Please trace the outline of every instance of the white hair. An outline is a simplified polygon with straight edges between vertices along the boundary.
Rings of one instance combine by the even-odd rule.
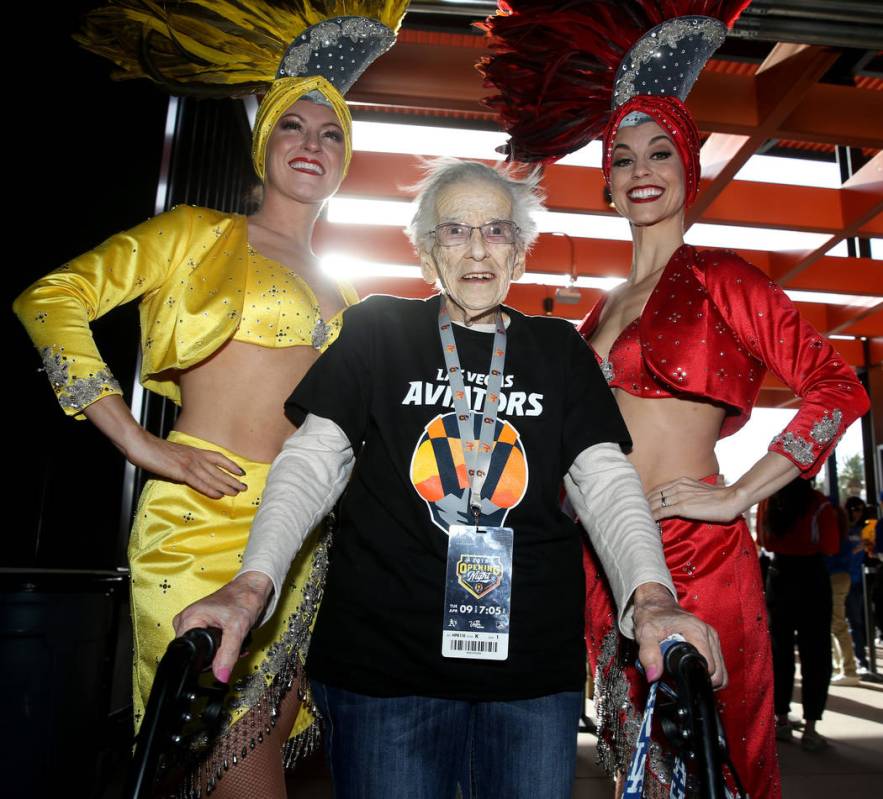
[[[416,212],[405,232],[417,251],[428,250],[425,244],[426,238],[434,229],[437,223],[436,202],[439,191],[443,188],[459,182],[485,182],[504,189],[511,199],[512,219],[518,228],[518,245],[526,251],[532,246],[538,235],[538,229],[532,214],[544,210],[545,195],[539,187],[540,177],[539,167],[523,177],[516,177],[511,166],[502,163],[491,167],[482,163],[445,157],[425,161],[423,178],[409,189],[416,193]]]

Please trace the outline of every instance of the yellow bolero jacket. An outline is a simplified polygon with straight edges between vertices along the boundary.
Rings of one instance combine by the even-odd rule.
[[[240,321],[247,276],[247,217],[183,205],[112,237],[91,251],[76,258],[34,283],[16,299],[13,307],[41,355],[47,375],[64,411],[82,420],[84,407],[109,394],[123,393],[98,351],[88,324],[115,307],[141,296],[140,310],[142,357],[140,380],[145,387],[181,404],[177,373],[204,361],[233,335]]]

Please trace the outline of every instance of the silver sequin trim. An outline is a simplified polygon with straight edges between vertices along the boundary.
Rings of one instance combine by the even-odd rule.
[[[690,18],[675,18],[667,21],[641,38],[627,55],[624,63],[628,64],[617,78],[614,95],[614,107],[618,107],[637,94],[645,94],[653,92],[639,92],[635,86],[636,74],[651,60],[658,57],[661,48],[679,49],[684,38],[699,35],[707,42],[712,52],[722,44],[726,37],[726,28],[720,21],[709,17],[692,17]],[[708,56],[702,55],[703,65]]]
[[[122,393],[120,385],[109,370],[105,368],[84,378],[70,378],[69,363],[63,354],[63,348],[48,346],[41,349],[40,353],[46,373],[62,407],[67,409],[80,410],[106,394],[115,392]]]
[[[613,626],[602,640],[595,677],[595,700],[598,735],[597,751],[599,764],[611,776],[627,772],[640,731],[642,721],[630,699],[628,680],[621,664],[618,630]],[[674,756],[665,752],[658,742],[651,740],[648,750],[648,768],[651,778],[645,781],[643,796],[647,799],[668,799]]]
[[[783,434],[776,436],[773,440],[773,444],[779,444],[796,461],[802,465],[811,465],[815,460],[813,453],[813,444],[789,431]]]
[[[602,640],[594,681],[595,685],[595,707],[599,734],[597,747],[599,763],[610,776],[628,769],[630,750],[627,732],[622,723],[621,713],[630,705],[628,694],[628,682],[618,660],[618,634],[615,627],[610,629]]]
[[[333,326],[327,323],[320,318],[316,322],[312,331],[311,338],[311,344],[314,349],[321,350],[327,343],[333,331]]]
[[[810,435],[813,440],[821,445],[827,444],[838,434],[842,420],[842,411],[836,408],[829,417],[827,411],[821,420],[812,427]]]
[[[43,362],[43,370],[46,374],[53,388],[58,389],[62,388],[69,382],[69,366],[63,355],[63,348],[57,348],[53,346],[47,346],[40,349],[40,355]]]
[[[333,20],[327,20],[317,24],[306,31],[296,41],[305,40],[298,44],[292,44],[283,59],[279,71],[279,77],[295,77],[305,74],[307,66],[312,56],[321,50],[334,47],[342,35],[355,42],[363,42],[369,39],[377,39],[374,49],[378,55],[391,47],[395,40],[395,35],[389,28],[376,20],[360,17],[344,19],[340,22]]]
[[[239,695],[229,703],[234,708],[245,706],[251,708],[260,700],[267,687],[267,678],[284,672],[287,663],[296,655],[301,664],[306,658],[310,637],[310,627],[320,604],[327,570],[330,535],[325,534],[320,539],[313,554],[310,574],[304,587],[302,602],[298,609],[288,617],[286,630],[281,637],[268,648],[266,655],[256,672],[237,681],[233,686]]]
[[[605,357],[600,363],[600,368],[603,376],[608,384],[614,381],[615,373],[613,364]]]

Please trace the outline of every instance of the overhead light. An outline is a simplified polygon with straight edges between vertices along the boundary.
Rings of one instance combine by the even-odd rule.
[[[374,278],[391,278],[422,279],[422,274],[419,266],[412,265],[384,263],[364,260],[334,253],[328,253],[320,259],[321,269],[330,276],[336,279],[343,279],[356,282],[361,279]]]
[[[507,137],[502,131],[489,131],[379,122],[353,121],[353,150],[388,153],[430,156],[445,156],[489,160],[501,160],[504,156],[496,152],[496,148],[505,145]]]
[[[774,251],[813,251],[822,246],[831,239],[831,235],[822,233],[813,233],[783,229],[700,223],[692,226],[685,236],[686,243],[696,246]],[[833,248],[826,253],[830,255],[847,255],[845,242],[841,242],[842,247]]]
[[[772,251],[813,251],[830,240],[831,235],[781,229],[698,223],[692,226],[685,237],[686,242],[695,246]],[[403,228],[411,221],[414,209],[412,201],[394,200],[380,200],[337,196],[328,200],[327,221],[342,224],[384,225]],[[563,233],[574,237],[629,241],[631,236],[628,222],[623,218],[596,214],[544,211],[534,215],[541,233]],[[841,241],[838,245],[828,250],[826,255],[847,257],[846,241]],[[875,250],[879,255],[879,244]]]
[[[403,228],[409,224],[414,214],[413,204],[409,201],[391,200],[380,200],[335,196],[328,201],[327,208],[327,220],[333,223],[371,225],[385,225]]]
[[[838,164],[832,161],[828,162],[809,159],[762,155],[755,155],[750,157],[743,167],[735,175],[734,180],[782,184],[826,188],[839,189],[842,183]]]
[[[806,302],[852,306],[871,308],[883,302],[883,297],[877,296],[847,294],[786,289],[784,293],[794,302]]]
[[[353,124],[353,149],[359,151],[498,160],[503,157],[496,149],[506,144],[507,136],[503,132],[441,126],[355,120]],[[838,189],[842,186],[838,164],[832,161],[764,155],[753,155],[735,175],[734,180]],[[602,161],[602,144],[596,140],[577,151],[565,156],[556,163],[562,165],[600,168]],[[254,115],[256,106],[246,107],[251,119]],[[473,0],[449,0],[449,2],[470,2]]]
[[[505,157],[496,149],[505,146],[508,137],[503,131],[490,131],[426,125],[365,121],[355,120],[353,124],[353,150],[357,151],[429,156],[441,156],[498,161]],[[601,142],[594,141],[561,159],[557,163],[564,165],[601,168]]]
[[[337,279],[345,279],[357,282],[361,279],[383,278],[423,280],[420,266],[412,264],[396,264],[366,260],[330,252],[321,258],[321,267],[324,272]],[[563,304],[574,304],[582,299],[578,289],[585,288],[599,289],[606,292],[623,283],[625,279],[621,277],[578,276],[574,282],[568,274],[535,272],[525,272],[517,283],[557,287],[556,299]],[[883,297],[787,289],[784,293],[794,302],[829,304],[870,308],[883,302]],[[853,336],[837,336],[843,339],[853,339]]]

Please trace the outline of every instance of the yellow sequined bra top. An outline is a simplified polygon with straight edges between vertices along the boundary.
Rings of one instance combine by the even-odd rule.
[[[90,322],[125,302],[140,299],[142,358],[140,380],[145,387],[180,404],[179,373],[206,360],[231,338],[270,347],[304,345],[324,349],[336,336],[342,321],[340,313],[327,323],[322,320],[313,291],[304,280],[287,269],[249,250],[248,225],[244,216],[183,205],[108,239],[95,249],[76,258],[36,282],[19,296],[13,307],[42,356],[45,371],[65,413],[82,419],[86,406],[108,394],[123,393],[97,349],[90,330]],[[353,288],[342,282],[337,287],[346,306],[359,301]]]
[[[241,319],[233,340],[268,347],[286,347],[306,345],[321,351],[338,336],[341,327],[342,309],[327,321],[323,320],[317,298],[306,280],[285,266],[260,254],[248,244],[248,266]],[[354,301],[352,289],[344,284],[337,286],[346,306]]]

